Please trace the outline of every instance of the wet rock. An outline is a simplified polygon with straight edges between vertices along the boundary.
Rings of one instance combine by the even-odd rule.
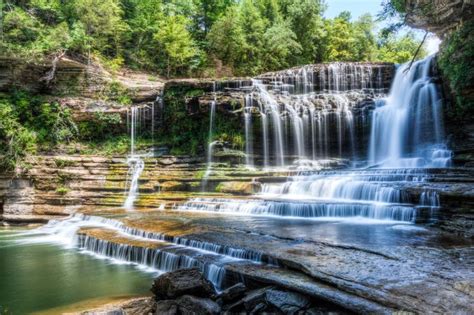
[[[155,312],[156,315],[174,315],[178,314],[178,308],[177,304],[175,300],[161,300],[156,303]]]
[[[242,300],[244,304],[246,310],[253,310],[258,304],[266,302],[265,301],[266,290],[268,290],[268,288],[261,288],[263,289],[254,290],[249,292]]]
[[[222,292],[219,297],[224,303],[226,303],[237,300],[237,299],[242,297],[245,293],[247,289],[245,285],[242,283],[238,283],[233,286],[230,287]]]
[[[219,314],[221,310],[220,306],[215,302],[210,299],[206,298],[200,298],[193,296],[187,295],[183,295],[185,296],[180,297],[176,302],[179,308],[180,314],[186,315],[189,314],[204,315]]]
[[[240,313],[244,311],[245,310],[244,305],[244,301],[242,300],[241,300],[229,305],[225,305],[221,308],[227,312],[232,313]]]
[[[179,297],[183,295],[193,295],[203,297],[208,297],[216,293],[212,285],[208,280],[204,278],[198,268],[194,268],[192,269],[184,269],[166,273],[160,276],[155,280],[151,290],[156,296],[157,300],[162,299],[171,299]]]
[[[305,309],[311,305],[309,299],[302,295],[297,293],[271,289],[266,292],[265,297],[268,304],[278,309],[285,314],[294,314]]]
[[[251,314],[259,314],[267,309],[267,305],[263,303],[259,303],[259,305],[258,303],[250,313]]]

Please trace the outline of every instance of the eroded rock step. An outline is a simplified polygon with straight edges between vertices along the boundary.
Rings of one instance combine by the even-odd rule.
[[[103,228],[83,228],[77,232],[77,246],[81,249],[89,251],[102,256],[150,267],[161,272],[166,272],[175,270],[195,267],[199,268],[210,281],[218,288],[225,287],[225,277],[224,264],[237,260],[210,252],[197,250],[184,246],[177,245],[163,241],[149,239],[142,237],[134,237],[114,230]]]
[[[473,312],[471,298],[473,276],[466,258],[473,255],[473,248],[462,248],[450,250],[444,250],[429,248],[391,248],[390,254],[374,251],[369,251],[351,246],[326,244],[322,242],[309,241],[265,235],[258,233],[246,233],[244,238],[241,230],[231,229],[208,220],[203,223],[196,217],[181,214],[159,213],[147,217],[125,218],[121,221],[127,226],[143,233],[159,234],[163,237],[176,240],[180,238],[196,242],[257,252],[270,257],[283,268],[266,264],[231,262],[225,264],[226,275],[234,273],[248,279],[272,284],[276,282],[298,292],[314,291],[311,295],[332,302],[332,298],[341,306],[349,300],[356,304],[350,309],[374,312],[380,312],[380,308],[389,309],[400,309],[421,312],[436,310],[440,312]],[[373,306],[363,306],[368,303]]]
[[[167,242],[150,240],[140,237],[132,238],[123,233],[102,228],[83,228],[77,232],[78,247],[102,256],[151,267],[163,271],[171,271],[188,268],[199,268],[205,276],[209,280],[219,289],[225,288],[242,281],[249,286],[276,285],[283,288],[296,291],[317,299],[322,300],[343,309],[360,312],[392,313],[393,309],[377,304],[354,295],[345,293],[323,283],[316,283],[309,277],[301,273],[265,264],[259,264],[239,259],[233,259],[183,246],[178,246]]]

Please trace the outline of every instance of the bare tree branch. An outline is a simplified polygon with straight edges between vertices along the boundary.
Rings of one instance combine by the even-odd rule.
[[[48,84],[54,79],[56,72],[57,67],[57,63],[63,58],[66,52],[67,51],[63,50],[58,53],[57,53],[52,62],[52,67],[50,71],[48,71],[46,75],[40,79],[40,81],[44,81]]]
[[[409,71],[415,60],[428,35],[428,31],[426,31],[423,38],[414,55],[409,65],[404,71],[405,74],[408,70]]]

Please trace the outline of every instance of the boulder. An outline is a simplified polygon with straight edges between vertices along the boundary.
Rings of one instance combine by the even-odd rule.
[[[265,294],[267,289],[268,291],[268,288],[261,288],[263,289],[259,289],[251,291],[242,299],[243,302],[246,310],[250,311],[254,309],[258,304],[266,302],[265,301]]]
[[[187,315],[210,315],[219,314],[221,310],[220,306],[215,302],[210,299],[206,298],[201,298],[193,296],[187,295],[183,295],[185,296],[180,297],[176,302],[179,308],[180,314]]]
[[[232,302],[242,297],[245,293],[247,289],[245,285],[242,283],[238,283],[230,287],[225,290],[219,295],[219,299],[220,299],[225,303]]]
[[[203,297],[208,297],[216,293],[211,282],[204,278],[201,272],[196,268],[191,269],[184,269],[166,273],[155,279],[151,290],[155,295],[157,300],[164,299],[173,299],[185,295],[193,295]]]
[[[309,307],[311,303],[309,299],[302,295],[297,293],[277,290],[275,289],[271,289],[266,291],[265,295],[266,303],[278,309],[285,314],[294,314],[299,312]]]
[[[156,303],[155,312],[156,315],[174,315],[178,314],[178,308],[177,304],[175,300],[161,300]]]

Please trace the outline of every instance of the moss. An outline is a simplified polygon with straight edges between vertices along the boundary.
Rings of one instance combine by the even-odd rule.
[[[68,188],[63,186],[59,186],[61,187],[56,188],[56,193],[60,194],[61,195],[65,195],[71,190]]]
[[[188,154],[195,155],[205,152],[209,139],[209,110],[201,110],[201,104],[199,104],[199,97],[203,95],[204,91],[189,85],[182,85],[166,88],[164,95],[165,109],[163,115],[164,122],[157,138],[161,139],[163,145],[169,146],[171,154]],[[215,117],[215,127],[213,131],[213,140],[218,139],[222,134],[226,134],[231,138],[235,138],[239,146],[241,146],[242,129],[239,115],[227,114],[218,111]]]
[[[59,158],[55,158],[54,161],[55,164],[57,168],[60,168],[71,167],[75,165],[75,161],[71,160],[68,160]]]
[[[474,100],[472,94],[474,78],[474,20],[466,23],[450,35],[443,45],[439,59],[439,66],[444,77],[448,80],[450,87],[455,99],[455,110],[449,114],[455,118],[471,118],[474,114]],[[470,91],[471,95],[468,94]]]

